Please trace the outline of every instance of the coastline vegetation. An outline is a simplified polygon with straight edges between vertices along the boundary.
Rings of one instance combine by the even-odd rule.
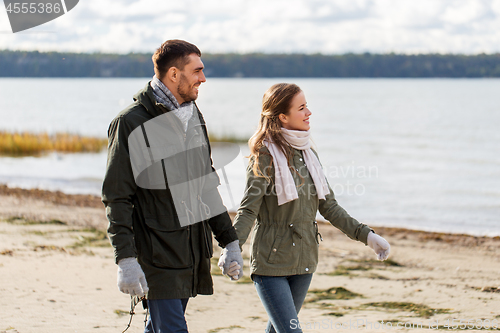
[[[239,144],[244,144],[248,143],[249,138],[244,138],[239,136],[231,135],[219,135],[209,134],[209,141],[212,142],[227,142]]]
[[[60,152],[74,153],[81,152],[100,152],[107,144],[107,139],[83,136],[69,133],[59,133],[51,135],[47,133],[14,132],[0,131],[0,154],[4,155],[17,156],[38,155],[43,153],[55,151]]]
[[[256,53],[239,54],[235,53],[217,54],[203,53],[206,77],[253,77],[286,78],[305,77],[328,78],[414,78],[418,77],[425,78],[435,77],[442,78],[467,78],[500,77],[500,53],[492,54],[398,54],[392,53],[380,54],[366,53],[326,54],[278,54]],[[0,50],[0,77],[150,77],[154,76],[151,53],[110,54],[100,53],[77,53]]]
[[[45,133],[16,132],[0,131],[0,155],[17,156],[23,156],[38,155],[49,152],[58,151],[56,152],[75,153],[85,152],[96,153],[107,147],[107,139],[77,135],[78,134],[62,133],[51,134]],[[220,142],[247,143],[248,139],[229,135],[209,135],[210,142]]]

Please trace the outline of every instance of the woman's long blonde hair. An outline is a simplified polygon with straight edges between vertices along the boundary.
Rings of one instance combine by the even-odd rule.
[[[253,171],[255,176],[263,177],[269,181],[271,177],[270,172],[270,168],[265,168],[269,171],[265,173],[259,167],[259,155],[263,153],[258,151],[262,148],[264,140],[275,143],[286,157],[289,165],[292,158],[293,151],[283,136],[281,130],[282,125],[279,119],[280,114],[288,115],[290,111],[291,102],[294,96],[302,91],[297,85],[288,83],[278,83],[269,88],[265,93],[263,97],[261,114],[258,129],[249,140],[250,156],[254,158]],[[272,162],[272,156],[271,161],[270,166]],[[292,168],[294,172],[296,170]]]

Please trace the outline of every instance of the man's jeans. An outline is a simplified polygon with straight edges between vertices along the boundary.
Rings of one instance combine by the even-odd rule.
[[[287,333],[291,332],[295,333],[303,331],[298,326],[298,314],[305,298],[312,278],[312,274],[285,276],[263,276],[254,274],[252,277],[258,294],[268,314],[269,318],[268,324],[266,330],[267,333]]]
[[[150,315],[144,333],[188,333],[186,321],[184,315],[189,298],[185,299],[170,299],[148,300],[148,304]]]

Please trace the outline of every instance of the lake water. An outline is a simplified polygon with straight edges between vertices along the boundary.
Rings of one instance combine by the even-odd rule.
[[[295,82],[304,90],[311,112],[311,131],[327,176],[340,204],[355,218],[372,226],[390,226],[435,231],[467,233],[477,235],[500,235],[500,93],[500,79],[251,79],[209,79],[201,88],[197,103],[204,114],[210,133],[248,138],[256,130],[262,95],[267,88],[277,82]],[[118,112],[131,102],[131,96],[144,86],[149,79],[22,79],[0,78],[0,130],[68,132],[105,137],[109,123]],[[56,189],[69,193],[99,193],[107,156],[104,152],[99,154],[51,154],[41,157],[0,157],[0,182],[13,187]],[[237,205],[243,193],[247,148],[243,144],[241,156],[225,168],[229,181],[229,187]],[[231,206],[226,186],[220,186],[227,205]]]

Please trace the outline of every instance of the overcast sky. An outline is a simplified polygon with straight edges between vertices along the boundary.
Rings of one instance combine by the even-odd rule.
[[[402,53],[464,53],[468,54],[500,52],[500,0],[174,0],[81,0],[75,8],[63,16],[51,22],[24,32],[12,34],[4,5],[0,9],[0,49],[24,50],[94,52],[92,51],[127,53],[132,52],[153,52],[164,40],[178,38],[187,40],[198,45],[203,52],[256,52],[279,53],[285,52],[326,53],[366,52],[379,53],[393,52]]]

